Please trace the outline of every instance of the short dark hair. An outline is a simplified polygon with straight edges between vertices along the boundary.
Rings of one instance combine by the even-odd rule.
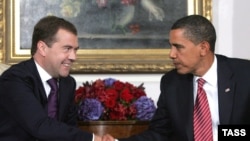
[[[77,30],[75,26],[71,23],[70,22],[65,20],[65,19],[54,16],[47,16],[43,18],[39,20],[39,21],[35,26],[33,32],[32,38],[31,55],[33,56],[35,53],[37,49],[37,45],[38,41],[42,40],[43,41],[49,46],[50,46],[55,42],[55,38],[54,38],[59,29],[64,29],[68,31],[69,31],[75,35],[77,35]]]
[[[214,27],[212,23],[206,18],[200,15],[190,15],[185,17],[184,17],[176,21],[171,28],[171,30],[178,29],[184,29],[185,31],[184,36],[191,41],[196,44],[197,44],[203,41],[207,41],[210,45],[210,49],[213,53],[215,49],[216,36],[216,32]]]

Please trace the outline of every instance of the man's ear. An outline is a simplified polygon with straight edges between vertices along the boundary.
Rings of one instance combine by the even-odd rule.
[[[201,50],[202,55],[206,55],[209,51],[210,53],[210,46],[208,42],[206,41],[204,41],[200,43],[201,49]]]
[[[45,42],[41,41],[38,41],[37,46],[37,52],[42,56],[46,56],[46,48],[47,44],[46,46]]]

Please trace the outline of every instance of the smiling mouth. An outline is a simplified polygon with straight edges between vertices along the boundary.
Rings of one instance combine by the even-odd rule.
[[[71,63],[64,63],[62,64],[66,67],[71,67]]]

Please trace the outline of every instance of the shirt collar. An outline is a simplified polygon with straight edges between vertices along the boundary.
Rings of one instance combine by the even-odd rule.
[[[38,72],[43,83],[44,82],[45,82],[51,78],[53,77],[49,76],[51,75],[47,73],[39,64],[35,61],[36,66],[38,70]]]
[[[212,65],[209,69],[202,77],[205,81],[206,79],[206,83],[208,83],[208,84],[213,86],[217,86],[217,60],[216,56],[214,56],[214,60]],[[195,83],[199,77],[195,76],[194,77]]]

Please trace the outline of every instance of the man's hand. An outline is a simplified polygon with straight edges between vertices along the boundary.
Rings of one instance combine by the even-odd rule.
[[[107,134],[102,137],[102,141],[115,141],[115,138],[109,134]]]
[[[94,135],[94,141],[102,141],[102,137],[95,134]]]

